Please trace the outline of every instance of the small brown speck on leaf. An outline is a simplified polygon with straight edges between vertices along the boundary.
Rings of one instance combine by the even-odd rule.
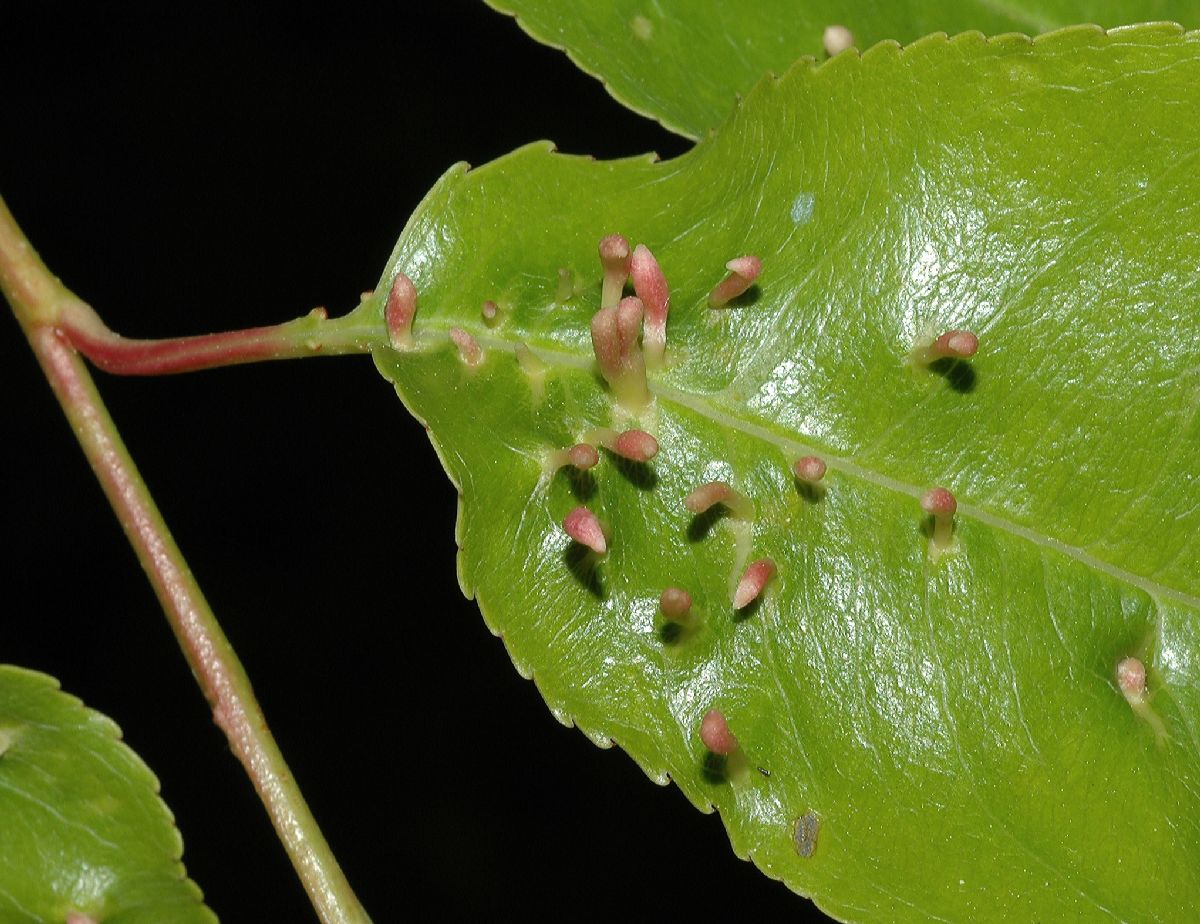
[[[799,856],[806,859],[811,857],[815,851],[820,827],[820,818],[810,809],[795,821],[794,836],[794,845]]]

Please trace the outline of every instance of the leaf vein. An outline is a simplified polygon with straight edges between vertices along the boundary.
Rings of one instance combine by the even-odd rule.
[[[716,424],[773,446],[787,458],[819,453],[829,468],[919,501],[927,487],[910,484],[864,466],[851,458],[830,454],[813,445],[774,432],[761,425],[737,417],[712,406],[704,397],[651,380],[650,391],[658,398],[689,410]],[[1200,611],[1200,597],[1105,561],[1081,548],[1008,519],[976,505],[960,502],[957,509],[958,515],[1025,540],[1041,548],[1057,552],[1095,571],[1140,589],[1159,600],[1169,600]],[[546,363],[589,373],[595,371],[592,359],[540,344],[534,352]],[[430,324],[414,335],[418,349],[428,351],[445,346],[449,339],[447,329]],[[516,342],[496,337],[490,331],[478,330],[473,334],[483,346],[511,353],[515,352]]]

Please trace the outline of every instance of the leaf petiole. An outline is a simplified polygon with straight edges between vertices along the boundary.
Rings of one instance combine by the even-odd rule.
[[[382,324],[369,316],[370,304],[365,301],[344,317],[329,319],[324,308],[317,308],[304,317],[280,324],[211,334],[160,339],[136,339],[123,337],[109,329],[90,306],[72,297],[58,308],[54,323],[70,343],[100,369],[118,375],[163,375],[259,361],[367,352],[374,345],[384,342]]]

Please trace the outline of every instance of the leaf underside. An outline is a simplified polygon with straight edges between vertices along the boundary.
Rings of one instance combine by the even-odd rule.
[[[52,677],[0,664],[0,817],[4,824],[0,842],[0,919],[7,924],[65,923],[72,913],[106,924],[160,924],[167,922],[211,924],[217,919],[202,903],[200,890],[187,878],[181,861],[182,843],[170,813],[158,796],[158,782],[137,756],[119,740],[120,731],[112,722],[63,693]]]
[[[931,36],[902,50],[889,44],[760,83],[717,134],[677,161],[592,162],[533,145],[476,170],[452,169],[406,227],[378,291],[403,269],[421,292],[414,352],[376,351],[377,365],[430,435],[462,498],[458,527],[460,582],[560,719],[627,750],[654,780],[673,779],[697,807],[719,809],[736,851],[844,920],[1178,920],[1179,909],[1200,907],[1200,323],[1200,96],[1200,36],[1161,26],[1111,32],[1079,27],[1042,39]],[[663,447],[648,466],[607,457],[585,478],[543,471],[546,452],[576,443],[593,425],[627,427],[593,365],[588,330],[600,294],[597,240],[614,231],[653,249],[672,287],[667,370],[651,376],[654,404],[638,421]],[[972,362],[934,371],[905,362],[918,337],[954,328],[975,330],[982,345]],[[681,501],[700,482],[727,480],[756,503],[754,522],[690,516]],[[958,496],[953,552],[934,558],[917,497],[936,483]],[[758,288],[725,311],[706,306],[727,260],[747,252],[764,260]],[[559,524],[580,503],[611,525],[610,551],[598,562],[569,540]],[[765,556],[779,567],[760,603],[735,613],[730,593],[745,560]],[[699,721],[711,706],[723,710],[742,752],[722,767],[700,743]],[[1133,710],[1115,684],[1115,665],[1138,656],[1148,669],[1148,704]],[[692,624],[675,631],[658,615],[658,593],[672,584],[695,598]],[[793,459],[812,451],[830,464],[824,493],[808,497],[789,472]],[[485,351],[481,366],[466,366],[446,336],[453,325],[471,332]],[[513,355],[525,341],[548,367],[543,381],[525,373]],[[573,295],[556,303],[561,268],[576,281]],[[480,318],[485,298],[500,305],[498,325]]]
[[[486,0],[494,9],[516,16],[523,29],[538,40],[565,51],[586,72],[602,80],[617,100],[686,137],[697,138],[726,119],[738,94],[746,94],[766,72],[781,73],[802,56],[826,57],[822,39],[826,26],[837,24],[849,28],[859,50],[887,40],[907,43],[937,31],[954,34],[975,29],[988,35],[1016,32],[1034,35],[1085,22],[1109,28],[1140,22],[1177,22],[1188,28],[1200,28],[1200,0],[877,0],[755,0],[750,4],[718,0]]]

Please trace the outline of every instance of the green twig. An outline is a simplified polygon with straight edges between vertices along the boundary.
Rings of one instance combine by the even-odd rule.
[[[107,331],[93,312],[51,275],[21,232],[4,202],[0,199],[0,283],[82,447],[151,582],[188,661],[232,749],[250,776],[322,922],[334,924],[369,921],[309,810],[267,726],[247,676],[201,592],[117,432],[73,341],[81,329],[108,352],[121,355],[122,339]],[[303,321],[248,333],[275,345],[299,344],[292,356],[314,353],[294,331]],[[189,367],[219,364],[220,351],[191,348],[204,338],[187,338],[184,348],[161,355],[201,358]],[[347,338],[345,351],[360,347]],[[236,337],[226,337],[226,344],[238,342]],[[249,361],[243,353],[234,361]]]

